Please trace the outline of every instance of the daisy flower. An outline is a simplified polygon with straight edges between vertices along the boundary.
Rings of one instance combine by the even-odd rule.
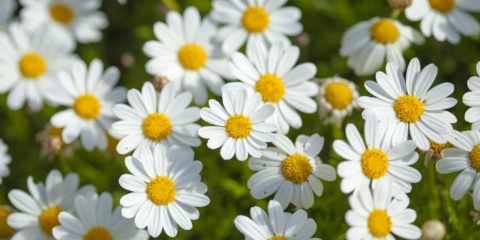
[[[120,204],[123,206],[122,215],[127,218],[135,218],[135,223],[137,227],[141,229],[148,228],[148,232],[153,238],[157,237],[164,231],[170,237],[177,236],[177,226],[189,231],[192,227],[192,220],[198,219],[199,213],[196,207],[203,207],[209,204],[210,200],[205,194],[207,190],[207,186],[201,182],[201,178],[199,174],[202,169],[202,164],[198,161],[194,161],[194,152],[190,149],[186,149],[176,146],[167,148],[162,145],[157,145],[153,150],[146,148],[142,149],[136,157],[127,157],[125,161],[127,167],[132,174],[125,174],[120,177],[119,182],[124,189],[133,192],[123,196],[120,200]]]
[[[98,11],[103,1],[99,0],[86,0],[82,1],[74,0],[44,0],[40,1],[36,0],[20,0],[20,3],[23,7],[20,13],[23,22],[30,26],[32,29],[37,28],[44,24],[47,24],[63,30],[79,42],[82,43],[96,42],[102,39],[102,30],[108,26],[108,21],[106,15],[102,12]]]
[[[118,104],[114,106],[113,111],[120,120],[114,123],[112,127],[114,132],[121,138],[117,146],[117,152],[120,154],[127,154],[133,150],[138,151],[138,149],[145,147],[153,147],[157,145],[171,146],[176,145],[190,147],[195,147],[199,146],[201,142],[196,131],[201,127],[197,124],[193,124],[199,119],[199,109],[196,107],[188,107],[192,99],[192,95],[188,92],[183,92],[179,93],[175,84],[167,84],[160,93],[156,92],[153,85],[149,82],[145,82],[142,88],[142,92],[132,89],[128,91],[127,98],[130,105]]]
[[[77,175],[72,173],[63,178],[60,172],[56,170],[52,170],[48,175],[45,183],[39,183],[35,184],[32,177],[28,177],[27,186],[31,195],[23,191],[15,189],[10,191],[8,194],[9,199],[13,206],[19,210],[19,212],[14,212],[10,214],[7,221],[10,226],[17,230],[12,239],[16,240],[25,239],[48,240],[53,240],[52,229],[56,226],[60,225],[58,218],[61,211],[74,212],[74,200],[77,195],[87,195],[94,192],[94,187],[87,185],[78,190],[79,180]]]
[[[438,70],[436,66],[431,64],[421,70],[419,59],[415,58],[410,61],[407,71],[405,80],[401,71],[395,63],[387,63],[386,74],[382,72],[377,72],[376,77],[377,82],[371,81],[365,81],[365,88],[375,97],[369,97],[363,96],[358,99],[359,106],[365,109],[363,113],[364,118],[370,115],[374,115],[381,119],[390,119],[390,128],[395,129],[392,139],[393,146],[408,139],[409,134],[420,149],[425,151],[430,148],[429,139],[437,143],[443,144],[447,142],[445,136],[450,134],[453,129],[451,124],[456,122],[456,116],[445,110],[456,105],[457,101],[456,99],[448,97],[454,90],[454,85],[450,83],[443,83],[430,89],[435,79]]]
[[[385,182],[378,185],[378,187],[372,191],[366,186],[360,191],[355,193],[349,198],[349,202],[352,209],[348,211],[345,216],[346,222],[350,227],[346,234],[347,239],[364,240],[374,239],[383,240],[394,240],[396,236],[405,239],[417,239],[421,237],[422,233],[419,227],[412,224],[415,220],[417,215],[413,209],[407,208],[409,204],[409,198],[400,200],[392,198],[391,192],[389,184]]]
[[[224,107],[217,101],[213,99],[209,99],[209,107],[201,108],[200,115],[203,120],[216,126],[206,126],[199,129],[198,134],[203,138],[208,138],[207,148],[214,149],[221,147],[220,154],[223,159],[228,160],[235,155],[238,160],[243,161],[247,159],[248,155],[255,157],[260,157],[261,153],[260,149],[265,149],[267,146],[267,142],[271,142],[275,138],[272,132],[276,130],[276,126],[265,122],[268,117],[275,111],[272,105],[262,103],[260,94],[256,93],[248,94],[245,88],[237,91],[224,91],[222,95],[223,103]]]
[[[348,143],[342,140],[334,140],[333,147],[336,153],[346,160],[340,163],[337,168],[338,174],[342,178],[341,187],[342,192],[347,193],[360,190],[364,186],[370,186],[371,183],[374,188],[381,182],[392,182],[392,194],[398,199],[408,198],[405,194],[410,192],[412,188],[411,184],[421,181],[421,175],[419,171],[410,166],[418,161],[419,155],[415,152],[416,146],[413,141],[405,141],[397,145],[392,146],[390,139],[393,131],[391,125],[385,121],[379,121],[372,116],[365,121],[364,132],[365,142],[357,128],[352,124],[348,124],[346,128],[346,136]]]
[[[319,113],[321,118],[324,118],[327,123],[333,122],[339,124],[342,122],[345,117],[350,115],[353,109],[358,107],[356,100],[359,96],[358,92],[354,83],[346,79],[336,76],[334,77],[320,80],[320,86],[319,93],[317,96],[317,101],[319,105]]]
[[[304,210],[300,209],[293,213],[284,212],[280,203],[274,200],[271,200],[268,205],[268,214],[262,209],[256,206],[251,208],[250,211],[251,218],[241,215],[235,218],[234,223],[237,229],[245,236],[247,240],[320,240],[320,239],[312,237],[316,230],[317,225],[313,219],[309,218]]]
[[[65,128],[62,132],[62,138],[66,144],[70,144],[80,136],[81,143],[86,150],[92,150],[96,147],[102,150],[107,149],[107,137],[104,130],[110,130],[112,124],[115,119],[112,109],[114,104],[124,102],[126,98],[126,89],[123,87],[114,87],[120,78],[120,71],[115,67],[107,68],[103,73],[103,64],[100,60],[94,59],[88,67],[82,60],[78,60],[73,63],[71,72],[61,72],[58,74],[57,83],[59,87],[52,88],[50,92],[51,99],[56,103],[69,108],[52,116],[51,123],[55,128]]]
[[[9,163],[10,165],[11,159],[11,158],[7,151],[8,151],[8,146],[4,143],[2,139],[0,139],[0,184],[2,183],[3,179],[4,178],[10,175],[10,170],[8,166]]]
[[[472,76],[468,81],[467,84],[470,91],[464,94],[463,99],[464,104],[470,107],[465,114],[465,121],[472,123],[472,129],[476,130],[480,130],[480,93],[480,77],[476,76]],[[478,62],[476,66],[477,73],[480,75],[480,62]]]
[[[324,138],[316,134],[311,136],[299,135],[296,140],[295,144],[287,137],[281,134],[277,134],[276,139],[272,142],[276,148],[271,147],[262,151],[262,158],[251,158],[248,163],[251,170],[258,172],[251,176],[247,184],[251,191],[252,196],[257,199],[262,199],[267,197],[276,192],[274,199],[280,202],[284,209],[292,202],[297,208],[310,208],[314,202],[314,197],[312,191],[319,197],[323,194],[323,185],[320,179],[328,181],[334,181],[336,177],[335,169],[330,165],[324,164],[318,156],[324,145]]]
[[[290,126],[298,130],[302,125],[302,119],[296,110],[306,113],[314,113],[317,109],[317,104],[311,97],[315,96],[318,92],[318,86],[311,80],[315,75],[317,70],[314,64],[310,63],[305,63],[295,66],[300,53],[299,48],[295,46],[284,47],[279,44],[274,44],[271,48],[267,49],[264,44],[256,44],[248,47],[246,56],[238,52],[232,55],[231,69],[234,76],[242,82],[227,83],[224,88],[233,89],[245,88],[251,92],[255,91],[261,94],[263,102],[273,104],[276,109],[268,121],[277,125],[280,132],[284,134],[288,133]]]
[[[347,65],[353,69],[356,75],[363,76],[372,74],[380,68],[383,64],[385,59],[389,62],[395,62],[403,72],[405,68],[405,61],[403,57],[403,51],[409,47],[411,43],[419,44],[423,44],[424,40],[423,36],[416,30],[393,19],[374,17],[372,19],[358,23],[349,29],[343,36],[341,42],[340,54],[344,57],[348,57]]]
[[[189,7],[185,11],[183,18],[178,12],[170,11],[166,16],[167,23],[158,22],[154,26],[154,32],[159,41],[149,41],[143,46],[144,53],[152,59],[147,62],[146,67],[147,72],[153,75],[167,77],[170,81],[175,82],[183,87],[182,88],[192,93],[196,104],[203,105],[206,101],[208,96],[207,87],[217,95],[221,95],[221,88],[225,82],[221,79],[230,75],[228,68],[228,59],[213,45],[212,40],[217,32],[216,26],[208,19],[202,21],[199,13],[197,9],[193,7]]]
[[[43,105],[43,100],[47,98],[45,94],[46,90],[52,87],[57,71],[70,69],[73,58],[72,51],[74,50],[74,46],[73,42],[60,32],[50,27],[45,26],[31,31],[27,30],[24,26],[17,23],[12,23],[8,29],[8,34],[0,34],[0,62],[2,62],[2,68],[0,68],[0,93],[10,92],[7,99],[7,104],[10,109],[17,110],[21,108],[26,101],[32,110],[37,111],[41,109]]]
[[[227,0],[216,0],[212,2],[213,10],[211,13],[211,18],[218,23],[226,25],[219,29],[216,39],[221,42],[222,50],[227,53],[231,53],[239,49],[247,41],[247,45],[253,44],[264,43],[273,44],[280,41],[283,45],[290,45],[290,41],[287,36],[295,36],[302,32],[303,26],[299,21],[301,17],[301,12],[298,8],[289,6],[283,7],[288,0],[255,0],[249,1]]]
[[[480,2],[476,0],[414,0],[411,6],[407,8],[405,12],[408,19],[413,21],[417,21],[421,20],[421,29],[424,35],[429,37],[433,35],[437,40],[442,41],[448,40],[448,41],[456,45],[460,40],[460,34],[467,36],[471,36],[480,33],[480,25],[476,19],[467,12],[480,12]]]
[[[9,226],[7,222],[8,217],[14,212],[12,208],[9,206],[4,205],[0,205],[0,240],[10,240],[11,238],[15,233],[15,229]]]
[[[11,21],[13,14],[15,11],[17,7],[17,2],[14,0],[3,0],[2,3],[2,8],[0,8],[0,33],[5,29],[6,29],[9,24]]]
[[[83,239],[84,240],[135,240],[147,240],[149,237],[146,231],[137,229],[133,221],[122,217],[120,206],[116,207],[112,213],[112,196],[108,193],[104,193],[99,196],[95,193],[88,196],[77,196],[75,199],[75,215],[68,212],[61,212],[58,217],[59,225],[53,229],[53,234],[56,239],[61,240]]]

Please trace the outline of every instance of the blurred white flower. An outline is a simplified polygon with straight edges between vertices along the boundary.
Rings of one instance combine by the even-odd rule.
[[[358,107],[357,100],[359,94],[354,83],[346,79],[337,76],[329,78],[320,80],[320,84],[319,93],[317,96],[317,101],[319,105],[319,112],[320,116],[324,121],[326,123],[334,123],[341,124],[344,118],[352,113],[353,109]]]

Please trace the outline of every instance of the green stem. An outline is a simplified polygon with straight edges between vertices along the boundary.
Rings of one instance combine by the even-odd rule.
[[[402,12],[402,10],[398,9],[394,9],[391,14],[391,18],[394,19],[398,19],[400,15]]]
[[[172,10],[176,11],[181,12],[182,8],[181,7],[176,0],[160,0],[171,10]]]
[[[430,204],[429,203],[430,209],[430,213],[432,218],[439,218],[440,202],[440,195],[439,195],[437,186],[435,178],[435,162],[432,158],[429,162],[428,167],[428,178],[431,191]]]
[[[66,157],[60,152],[59,151],[58,156],[59,160],[62,170],[64,174],[71,172],[70,164],[69,163]]]

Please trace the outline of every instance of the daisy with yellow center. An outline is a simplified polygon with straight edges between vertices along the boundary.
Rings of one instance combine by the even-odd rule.
[[[335,140],[333,144],[333,148],[338,155],[346,159],[337,166],[338,175],[342,178],[341,187],[342,192],[346,193],[350,193],[358,190],[365,186],[375,186],[382,182],[392,182],[392,194],[399,199],[408,199],[407,195],[412,189],[411,184],[421,181],[421,175],[419,171],[410,166],[418,160],[419,156],[415,151],[417,145],[412,141],[405,141],[395,145],[391,145],[391,136],[392,132],[391,127],[387,121],[380,121],[374,117],[370,117],[365,121],[364,132],[365,141],[356,127],[352,124],[348,124],[346,128],[346,137],[348,142],[341,140]]]
[[[389,62],[395,62],[403,72],[406,65],[403,56],[403,51],[407,49],[412,43],[419,44],[423,44],[424,40],[423,36],[416,30],[393,19],[374,17],[372,19],[358,23],[346,31],[342,38],[340,52],[341,56],[348,57],[348,66],[354,70],[355,74],[360,76],[371,75],[383,65],[385,60]]]
[[[387,239],[395,239],[395,237],[399,237],[403,239],[418,239],[422,234],[421,229],[412,224],[415,220],[417,216],[414,210],[407,208],[410,199],[399,200],[392,197],[391,185],[387,182],[383,182],[378,184],[372,192],[367,185],[358,190],[349,198],[349,202],[352,209],[347,212],[345,216],[346,222],[350,227],[346,235],[347,240]]]
[[[251,191],[252,196],[257,199],[263,199],[275,193],[274,199],[279,202],[285,209],[291,202],[298,208],[310,208],[314,202],[314,194],[319,197],[323,194],[323,185],[321,180],[332,181],[336,180],[336,173],[334,168],[330,165],[324,164],[318,156],[324,145],[324,138],[316,134],[311,136],[301,135],[297,137],[295,144],[287,137],[281,134],[277,134],[276,139],[272,142],[275,146],[262,151],[262,157],[249,159],[249,168],[258,172],[251,176],[247,184]]]
[[[280,203],[274,200],[270,200],[268,206],[268,213],[259,207],[255,206],[250,209],[251,218],[241,215],[235,218],[234,223],[237,229],[248,239],[277,240],[321,240],[318,238],[311,238],[315,233],[317,226],[314,220],[308,217],[306,212],[301,209],[294,212],[295,213],[284,212]],[[296,221],[290,221],[294,219]]]
[[[63,128],[62,134],[62,138],[65,143],[69,144],[79,137],[84,148],[90,151],[96,147],[101,150],[105,150],[108,146],[107,137],[104,131],[110,131],[112,122],[116,119],[112,111],[113,105],[125,101],[126,97],[126,89],[122,87],[114,87],[119,80],[120,74],[117,68],[113,67],[107,68],[103,73],[103,64],[100,60],[96,59],[91,62],[88,68],[84,62],[80,60],[75,61],[71,72],[62,72],[58,74],[57,87],[51,89],[49,93],[50,97],[55,103],[69,107],[68,109],[55,114],[51,119],[51,124],[57,128]]]
[[[341,124],[344,118],[352,113],[353,109],[358,107],[356,101],[359,95],[354,83],[346,79],[335,76],[335,77],[320,80],[320,84],[319,93],[317,96],[317,101],[319,105],[319,113],[321,118],[323,118],[326,123],[334,123]]]
[[[289,6],[284,8],[285,1],[272,0],[258,1],[215,0],[212,4],[213,8],[211,15],[212,19],[218,23],[223,25],[219,30],[216,36],[217,40],[221,42],[222,50],[227,53],[231,53],[241,48],[247,41],[247,45],[263,42],[270,44],[280,42],[285,45],[291,44],[287,36],[295,36],[302,32],[303,26],[299,21],[301,17],[301,12],[298,8]]]
[[[163,145],[156,145],[153,149],[149,148],[144,148],[140,150],[136,156],[126,158],[125,162],[128,169],[132,174],[125,174],[120,177],[119,183],[125,189],[132,192],[123,196],[120,200],[122,216],[128,219],[135,219],[135,224],[139,229],[143,229],[147,228],[149,235],[154,238],[158,237],[163,231],[170,237],[176,237],[178,230],[177,226],[188,231],[192,228],[192,220],[198,219],[199,215],[197,207],[203,207],[209,204],[210,200],[205,194],[207,190],[207,186],[201,182],[200,172],[202,168],[202,164],[198,161],[194,161],[194,154],[191,149],[174,146],[166,149]]]
[[[216,27],[209,19],[202,20],[197,9],[193,7],[188,7],[184,12],[183,17],[177,12],[171,11],[167,14],[166,23],[160,22],[155,23],[154,28],[154,32],[158,40],[149,41],[145,44],[143,49],[145,54],[152,59],[145,64],[147,72],[156,76],[165,76],[171,81],[177,83],[185,90],[189,91],[193,96],[195,104],[201,105],[205,103],[208,97],[207,88],[217,95],[221,95],[221,88],[225,82],[221,78],[230,78],[230,73],[227,65],[228,61],[227,57],[215,50],[215,46],[212,42],[215,35],[217,34]]]
[[[146,231],[137,229],[133,220],[123,218],[120,213],[121,207],[119,206],[112,210],[112,196],[108,193],[103,193],[99,196],[95,193],[87,196],[80,195],[75,198],[75,210],[77,214],[73,214],[68,212],[61,212],[58,216],[58,225],[52,229],[53,236],[57,239],[72,239],[95,240],[147,240],[149,237]]]
[[[358,98],[358,103],[360,107],[364,108],[363,114],[364,118],[372,115],[382,120],[390,120],[391,127],[394,131],[391,140],[394,145],[406,141],[410,136],[421,150],[426,151],[430,149],[430,144],[429,139],[434,142],[444,145],[447,141],[445,136],[449,135],[453,129],[451,124],[456,122],[456,117],[446,110],[456,105],[457,100],[448,96],[452,94],[454,90],[454,85],[450,83],[443,83],[431,88],[435,80],[438,70],[436,66],[431,64],[421,69],[419,60],[415,58],[410,61],[406,74],[406,80],[396,64],[389,62],[386,67],[386,73],[381,72],[377,72],[376,77],[376,81],[365,81],[365,87],[374,97],[363,96]]]
[[[169,83],[162,89],[161,93],[156,92],[153,84],[149,82],[144,82],[141,92],[135,89],[128,90],[128,101],[129,105],[123,104],[118,104],[114,106],[113,111],[119,120],[113,124],[112,129],[119,138],[119,142],[116,147],[118,154],[126,154],[132,151],[135,153],[141,148],[148,147],[154,147],[158,145],[170,146],[177,145],[185,147],[195,147],[200,145],[201,141],[197,136],[197,132],[200,126],[194,123],[199,119],[199,109],[195,107],[188,107],[192,99],[192,95],[188,92],[179,92],[175,83]]]
[[[471,36],[480,33],[480,24],[469,12],[480,12],[480,5],[478,1],[474,0],[415,0],[410,7],[406,8],[406,16],[409,20],[416,21],[421,21],[421,29],[424,35],[429,37],[433,35],[436,40],[440,41],[444,41],[446,40],[454,44],[458,44],[460,40],[460,34],[467,36]]]
[[[274,134],[272,132],[276,130],[276,126],[265,122],[268,117],[273,113],[274,107],[270,104],[263,104],[259,93],[249,93],[244,89],[235,91],[224,91],[222,95],[223,103],[224,107],[217,101],[213,99],[209,100],[209,107],[201,108],[200,115],[203,120],[216,126],[206,126],[199,129],[198,134],[203,138],[208,139],[207,147],[211,149],[216,149],[221,147],[220,154],[223,159],[228,160],[235,156],[238,160],[243,161],[247,159],[249,155],[256,157],[261,157],[261,150],[267,147],[267,142],[271,142],[274,138]]]
[[[480,61],[476,65],[477,76],[471,76],[467,83],[469,91],[463,95],[463,103],[470,107],[465,114],[465,120],[470,123],[472,123],[472,129],[476,130],[480,130],[480,101],[477,100],[480,95]]]

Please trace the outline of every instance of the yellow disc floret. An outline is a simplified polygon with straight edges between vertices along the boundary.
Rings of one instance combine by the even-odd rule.
[[[312,167],[307,157],[303,155],[299,154],[294,154],[289,156],[282,162],[281,167],[282,172],[285,178],[290,181],[296,184],[301,184],[307,180],[312,171]]]
[[[243,13],[242,22],[243,27],[249,32],[252,33],[258,33],[262,32],[268,27],[270,20],[268,12],[264,9],[260,7],[256,6],[252,6],[254,7],[250,7]]]
[[[470,161],[472,168],[473,168],[478,172],[480,172],[480,144],[477,144],[470,153],[469,155]]]
[[[161,113],[153,113],[148,116],[148,117],[144,119],[142,127],[144,135],[148,138],[155,141],[159,141],[165,139],[170,135],[172,127],[170,120],[167,116]]]
[[[388,156],[382,151],[378,149],[368,149],[362,154],[361,161],[362,170],[365,175],[371,179],[376,179],[384,176],[388,170]]]
[[[374,237],[379,238],[383,238],[385,237],[391,232],[392,222],[389,216],[385,210],[375,209],[370,213],[368,220],[368,227],[370,232]]]
[[[455,0],[429,0],[430,5],[433,9],[437,11],[445,14],[449,12],[454,8],[455,4]]]
[[[13,235],[15,233],[15,229],[14,229],[7,224],[7,220],[8,216],[12,213],[12,211],[3,207],[0,207],[0,239],[10,239]]]
[[[407,96],[402,96],[397,99],[394,103],[394,109],[396,113],[396,116],[402,121],[406,123],[413,123],[419,120],[422,115],[423,115],[424,111],[423,104],[418,98],[414,96],[410,96],[406,95]]]
[[[94,227],[89,230],[86,235],[83,236],[83,240],[111,240],[113,239],[109,231],[106,229],[102,227],[96,226],[98,227]]]
[[[38,222],[41,229],[45,234],[53,238],[52,229],[57,226],[60,225],[58,218],[58,216],[62,210],[62,209],[56,206],[55,206],[48,208],[42,212],[38,218]]]
[[[248,137],[252,129],[252,124],[249,118],[244,116],[245,115],[232,115],[234,116],[230,116],[225,125],[225,129],[228,135],[233,138],[238,139],[242,139]]]
[[[451,148],[454,146],[449,142],[447,142],[444,144],[437,143],[429,139],[428,139],[430,143],[431,149],[435,154],[440,154],[442,150],[449,148]]]
[[[353,97],[352,92],[350,88],[347,84],[340,82],[332,82],[325,87],[325,98],[327,102],[331,104],[334,109],[341,110],[345,108],[351,104]]]
[[[71,7],[65,4],[61,3],[56,3],[50,7],[50,14],[53,19],[58,22],[64,24],[69,24],[73,19],[75,15],[74,12]]]
[[[268,240],[290,240],[288,238],[281,236],[274,236],[267,239]]]
[[[185,69],[190,70],[197,70],[201,68],[205,65],[207,59],[207,55],[204,49],[201,47],[195,44],[188,44],[184,46],[183,46],[178,53],[178,58],[180,63]]]
[[[399,31],[397,27],[392,21],[386,19],[382,19],[375,23],[374,23],[370,29],[370,33],[372,40],[382,44],[387,44],[392,43],[398,40],[399,36]]]
[[[35,53],[29,53],[27,54],[26,54],[20,59],[19,64],[19,69],[22,75],[27,78],[37,78],[41,76],[46,72],[47,68],[47,64],[45,60],[39,55]]]
[[[150,181],[147,186],[146,192],[148,197],[151,201],[157,205],[166,205],[175,200],[176,189],[174,184],[172,180],[169,178],[162,176],[158,176]]]
[[[84,94],[76,98],[73,107],[77,115],[78,115],[84,119],[95,119],[99,115],[101,107],[100,101],[94,96],[90,94]]]
[[[285,93],[285,87],[282,81],[278,76],[271,74],[266,74],[261,77],[257,82],[255,86],[255,90],[261,94],[263,101],[275,103],[282,99]]]

